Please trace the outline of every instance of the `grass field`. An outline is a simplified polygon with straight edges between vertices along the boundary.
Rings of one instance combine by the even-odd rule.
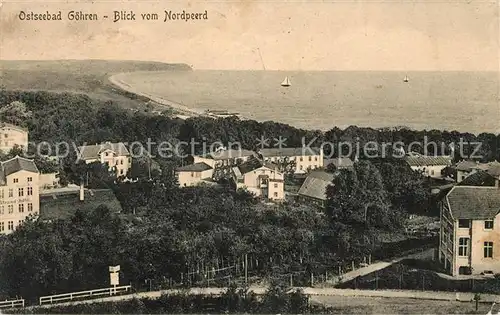
[[[311,298],[311,303],[324,305],[328,307],[332,307],[332,314],[486,314],[490,309],[491,305],[480,303],[478,312],[476,312],[474,303],[442,301],[437,301],[397,298],[354,297],[328,296],[316,296]]]
[[[65,92],[82,93],[101,100],[112,100],[121,106],[128,108],[134,108],[144,104],[144,101],[122,93],[110,84],[108,80],[109,76],[118,73],[140,71],[165,71],[170,70],[175,71],[179,70],[184,71],[191,69],[185,64],[170,64],[155,62],[129,61],[83,60],[62,60],[60,61],[0,61],[0,86],[5,89],[16,90],[41,90],[59,92]]]

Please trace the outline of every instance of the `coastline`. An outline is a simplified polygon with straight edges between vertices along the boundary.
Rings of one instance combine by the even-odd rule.
[[[202,111],[190,108],[180,103],[174,102],[157,96],[151,95],[147,93],[141,92],[135,90],[128,84],[117,78],[124,73],[120,73],[108,77],[108,81],[117,88],[132,94],[146,98],[151,101],[161,106],[164,106],[175,110],[180,113],[175,115],[179,118],[186,119],[191,117],[202,116],[206,116],[203,110]]]

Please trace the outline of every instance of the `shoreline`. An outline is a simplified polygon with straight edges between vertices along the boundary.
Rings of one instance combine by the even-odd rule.
[[[164,106],[173,109],[180,113],[174,116],[187,116],[187,118],[195,117],[200,116],[206,116],[205,112],[198,110],[190,108],[180,103],[175,102],[159,97],[151,95],[147,93],[141,92],[135,90],[128,84],[124,82],[116,77],[122,74],[116,74],[108,77],[108,81],[115,87],[129,93],[134,94],[138,96],[146,98],[150,101],[155,103],[161,106]],[[178,118],[186,119],[182,117]]]

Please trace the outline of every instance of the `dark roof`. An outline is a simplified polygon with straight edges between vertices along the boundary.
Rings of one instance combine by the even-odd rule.
[[[1,163],[3,175],[6,176],[10,175],[14,173],[22,170],[35,173],[39,173],[39,171],[35,164],[33,160],[31,160],[17,156]]]
[[[457,185],[461,186],[494,186],[495,184],[495,178],[491,175],[484,171],[480,170],[468,176]]]
[[[212,167],[207,164],[203,162],[200,162],[196,163],[180,167],[179,166],[176,170],[180,172],[184,172],[182,171],[189,172],[200,172],[212,169]]]
[[[481,220],[494,218],[500,211],[500,189],[495,187],[483,187],[461,186],[456,186],[447,194],[446,198],[450,206],[450,209],[455,220],[462,219],[466,219]]]
[[[239,165],[238,168],[241,174],[242,175],[243,175],[259,168],[264,166],[270,169],[275,170],[279,167],[278,166],[272,163],[267,162],[263,162],[256,158],[250,158],[249,160]]]
[[[330,185],[332,185],[332,182],[336,175],[322,171],[312,171],[307,177],[297,193],[300,195],[315,198],[315,199],[326,200],[326,188]]]
[[[449,156],[434,156],[414,155],[410,155],[405,157],[405,161],[411,166],[431,166],[444,165],[448,166],[451,165],[452,158]]]
[[[110,209],[112,213],[120,213],[122,209],[120,204],[112,190],[108,189],[87,190],[86,188],[84,195],[84,201],[79,201],[79,190],[71,193],[65,192],[58,194],[45,194],[40,197],[40,218],[43,220],[67,219],[72,217],[78,210],[87,211],[92,211],[102,205],[106,206]]]
[[[353,162],[350,158],[345,158],[347,157],[341,158],[340,157],[338,158],[324,159],[324,167],[326,167],[331,164],[335,165],[336,168],[344,168],[353,167],[354,163]]]
[[[107,142],[102,144],[90,145],[82,146],[78,147],[78,150],[81,155],[81,159],[85,160],[88,159],[98,159],[100,153],[106,150],[110,150],[114,152],[119,156],[126,156],[131,155],[123,142],[115,143]]]
[[[301,156],[320,155],[320,148],[305,148],[299,147],[301,148],[266,148],[259,150],[259,152],[262,156],[266,157],[289,156]]]
[[[455,168],[456,170],[469,172],[478,165],[478,163],[474,161],[466,160],[465,160],[458,162],[455,166]]]

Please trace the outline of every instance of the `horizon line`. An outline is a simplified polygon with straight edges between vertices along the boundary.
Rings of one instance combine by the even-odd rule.
[[[496,73],[500,72],[500,69],[479,69],[475,70],[471,69],[406,69],[344,69],[293,69],[272,69],[251,68],[241,69],[219,68],[197,68],[186,62],[181,62],[171,61],[173,62],[154,60],[128,59],[110,59],[94,58],[78,59],[74,58],[60,59],[12,59],[0,58],[0,62],[4,61],[7,62],[51,62],[78,61],[82,62],[86,61],[90,62],[94,61],[109,62],[119,62],[158,63],[168,65],[184,65],[189,67],[194,71],[198,70],[207,71],[248,71],[277,72],[354,72],[489,72]]]

